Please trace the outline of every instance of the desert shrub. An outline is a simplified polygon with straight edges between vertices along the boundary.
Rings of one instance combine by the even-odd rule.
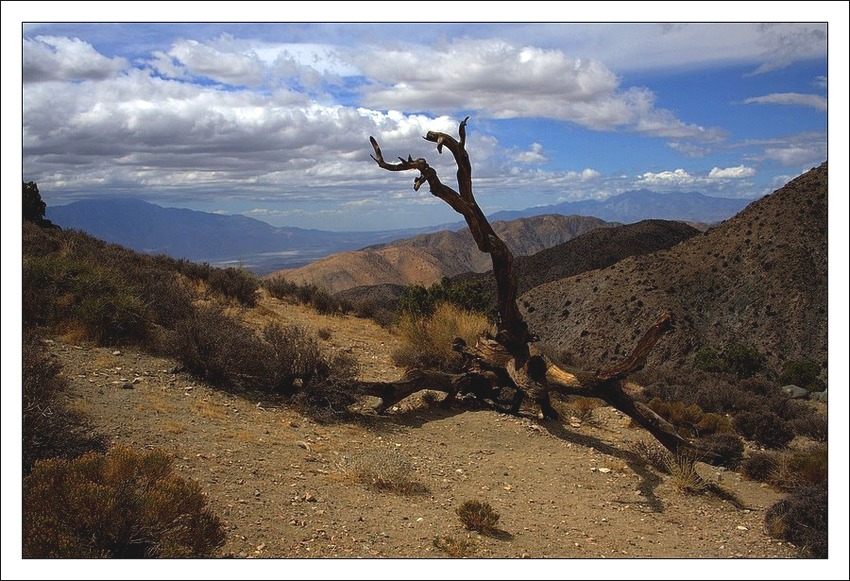
[[[569,414],[583,422],[592,420],[593,411],[598,408],[606,405],[602,400],[595,398],[579,396],[571,400],[568,406]]]
[[[91,452],[76,460],[55,459],[39,462],[23,483],[23,556],[28,558],[159,557],[199,557],[211,555],[226,540],[220,521],[207,507],[199,485],[174,475],[171,460],[161,451],[139,453],[127,448],[116,448],[106,455]]]
[[[765,514],[765,530],[770,536],[788,541],[799,547],[803,555],[818,558],[828,558],[828,490],[825,482],[818,485],[802,487],[771,507]]]
[[[23,310],[25,324],[36,325],[44,324],[65,327],[77,327],[89,338],[101,344],[114,344],[122,342],[143,342],[148,336],[152,312],[122,273],[108,268],[89,256],[81,259],[55,255],[43,256],[25,256],[23,274],[24,289]]]
[[[694,367],[703,371],[717,373],[731,373],[742,379],[753,377],[764,369],[766,359],[756,348],[739,343],[735,343],[721,350],[714,346],[706,346],[695,352]]]
[[[456,281],[444,276],[441,281],[433,284],[427,290],[423,285],[413,284],[408,286],[399,298],[397,308],[400,315],[410,315],[417,318],[427,317],[433,315],[440,304],[449,303],[464,311],[488,315],[495,313],[495,305],[491,291],[479,282],[468,280]]]
[[[500,516],[489,503],[471,500],[467,500],[455,511],[466,529],[486,533],[495,532]]]
[[[653,411],[677,428],[677,432],[684,437],[704,436],[720,432],[728,433],[733,431],[731,424],[727,418],[713,413],[705,414],[700,406],[694,403],[689,405],[679,401],[666,402],[655,396],[648,404]]]
[[[245,306],[252,307],[257,304],[257,293],[260,285],[259,281],[255,275],[241,268],[227,267],[229,268],[213,268],[207,280],[209,286],[212,291],[234,299]]]
[[[767,448],[778,449],[788,444],[794,438],[794,433],[787,423],[774,413],[764,410],[757,411],[746,411],[738,413],[734,418],[733,424],[737,432],[749,439]]]
[[[826,390],[826,385],[819,377],[821,369],[817,362],[806,359],[788,361],[784,364],[782,372],[778,379],[779,385],[793,384],[804,388],[811,392]]]
[[[708,490],[708,485],[697,472],[695,462],[692,458],[684,455],[670,455],[667,459],[666,465],[667,471],[670,474],[673,485],[679,490],[687,494],[702,494]]]
[[[329,328],[325,327],[320,329],[317,332],[318,337],[323,340],[328,340],[332,337],[333,331]]]
[[[105,439],[93,433],[88,423],[82,415],[69,409],[62,403],[61,394],[67,389],[67,381],[60,375],[61,365],[46,354],[40,338],[33,333],[25,333],[23,343],[23,387],[22,392],[23,472],[29,473],[36,461],[55,457],[74,458],[87,452],[105,449]]]
[[[381,491],[388,491],[404,495],[409,495],[423,493],[427,491],[426,487],[414,479],[415,471],[411,462],[398,448],[379,448],[359,453],[343,460],[339,467],[342,474],[354,481]]]
[[[826,415],[815,412],[812,415],[792,420],[789,423],[793,431],[796,435],[808,437],[818,442],[828,442],[828,420]]]
[[[815,445],[804,449],[785,452],[778,457],[778,468],[769,482],[778,488],[788,491],[804,486],[816,485],[826,481],[828,477],[828,453],[826,445]]]
[[[249,387],[256,382],[258,365],[265,362],[262,356],[263,346],[260,339],[253,330],[223,312],[220,306],[200,306],[178,324],[169,337],[168,350],[170,354],[181,362],[189,372],[217,387]]]
[[[419,318],[409,315],[402,316],[396,328],[402,344],[392,354],[393,362],[402,367],[435,369],[452,372],[460,371],[462,364],[461,356],[452,349],[453,339],[460,337],[470,344],[474,344],[478,336],[490,330],[490,325],[483,315],[469,312],[447,303],[440,303],[431,316]]]
[[[298,288],[298,284],[288,280],[284,277],[280,275],[276,275],[276,276],[262,280],[262,285],[269,293],[273,298],[282,299],[294,296]]]
[[[474,541],[469,538],[459,538],[451,536],[435,536],[432,542],[434,547],[442,551],[452,558],[463,558],[471,556],[475,553],[477,547]]]
[[[743,443],[739,437],[728,433],[712,433],[712,434],[699,439],[698,442],[703,448],[718,455],[720,459],[719,465],[729,468],[735,468],[741,463],[743,456]]]
[[[747,479],[767,483],[772,481],[779,468],[779,454],[772,452],[755,452],[743,461],[741,468],[742,475]]]
[[[631,450],[657,470],[663,473],[669,473],[668,465],[672,458],[670,452],[661,446],[654,442],[650,442],[643,440],[637,440],[631,444]]]

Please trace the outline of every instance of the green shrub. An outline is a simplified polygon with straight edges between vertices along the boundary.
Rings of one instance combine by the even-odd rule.
[[[751,378],[764,369],[766,359],[757,349],[737,342],[720,351],[715,346],[706,346],[696,352],[694,362],[696,368],[703,371],[715,373],[730,373],[736,375],[739,379]]]
[[[408,314],[402,317],[395,330],[399,336],[401,345],[392,354],[393,362],[400,367],[434,369],[450,372],[459,372],[462,367],[462,357],[452,349],[453,339],[460,337],[470,344],[474,344],[478,337],[490,329],[490,325],[483,315],[468,312],[448,303],[441,303],[436,306],[434,313],[430,317],[418,318]]]
[[[822,559],[828,558],[828,490],[825,482],[815,486],[808,486],[800,488],[781,501],[772,506],[765,514],[765,529],[770,536],[788,541],[799,547],[802,555]]]
[[[752,412],[748,411],[738,413],[732,422],[737,432],[745,437],[767,448],[778,449],[784,447],[793,439],[794,433],[787,423],[774,413],[763,410]]]
[[[467,500],[460,507],[456,509],[456,513],[466,529],[486,533],[495,532],[500,516],[489,503],[471,500]]]
[[[104,450],[105,439],[93,433],[88,423],[82,415],[68,409],[62,402],[61,394],[67,389],[67,382],[60,374],[61,366],[46,354],[40,338],[33,333],[25,333],[23,343],[23,385],[22,394],[23,470],[25,474],[31,471],[36,461],[56,457],[73,458],[94,450]]]
[[[219,519],[206,508],[206,500],[197,484],[173,475],[171,459],[162,451],[138,453],[128,448],[116,448],[106,455],[90,453],[76,460],[55,459],[39,462],[23,483],[23,557],[30,558],[162,557],[166,558],[210,556],[226,539]]]
[[[409,315],[415,318],[427,317],[433,315],[438,305],[447,303],[455,306],[464,311],[493,316],[496,308],[491,291],[478,282],[468,280],[462,281],[454,281],[446,276],[438,283],[434,283],[428,288],[418,284],[409,285],[398,299],[397,311],[401,316]]]
[[[826,389],[826,385],[819,377],[821,369],[819,365],[814,361],[806,359],[799,360],[790,360],[784,364],[782,373],[777,381],[782,385],[793,384],[804,388],[811,392],[822,391]]]

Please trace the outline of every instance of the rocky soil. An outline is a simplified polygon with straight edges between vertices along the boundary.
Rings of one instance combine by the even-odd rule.
[[[459,402],[451,411],[428,405],[421,397],[411,397],[381,419],[365,409],[361,421],[321,425],[288,409],[281,401],[258,394],[232,394],[213,389],[176,369],[176,362],[133,351],[96,348],[55,339],[48,345],[70,381],[72,405],[89,416],[96,428],[112,441],[141,449],[161,448],[174,455],[176,472],[200,483],[228,532],[221,556],[246,557],[356,557],[637,558],[780,558],[797,556],[797,548],[766,536],[762,524],[764,513],[782,495],[735,473],[698,464],[702,476],[731,494],[726,499],[713,494],[690,495],[680,491],[670,477],[656,472],[632,450],[632,443],[649,437],[611,407],[596,408],[590,421],[542,422],[530,414],[517,418]],[[392,379],[401,375],[388,358],[396,339],[379,327],[361,319],[321,317],[305,308],[274,302],[265,304],[266,315],[324,332],[327,349],[343,349],[358,357],[364,379]],[[500,515],[497,531],[486,535],[465,531],[454,511],[466,500],[488,502]],[[397,479],[409,481],[408,494],[373,487],[362,476],[365,471],[398,468]],[[436,536],[444,539],[444,550],[434,546]]]

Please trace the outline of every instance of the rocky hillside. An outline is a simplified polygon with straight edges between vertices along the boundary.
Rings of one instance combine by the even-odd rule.
[[[696,228],[682,222],[658,220],[646,220],[634,224],[593,230],[566,242],[526,257],[518,257],[514,263],[520,294],[546,283],[611,265],[625,258],[669,248],[700,233]],[[495,281],[491,271],[484,273],[470,273],[457,277],[479,281],[492,288],[495,295]]]
[[[664,311],[672,312],[677,322],[675,331],[662,339],[651,357],[657,363],[682,362],[703,345],[739,342],[756,347],[767,356],[769,365],[776,370],[785,359],[807,358],[827,364],[827,212],[828,170],[826,163],[789,182],[785,187],[749,205],[745,210],[717,227],[668,250],[627,259],[606,268],[545,284],[523,294],[520,301],[532,327],[550,347],[571,351],[573,356],[594,366],[619,359],[632,348],[643,331]]]
[[[281,274],[289,280],[300,283],[314,283],[332,292],[337,292],[358,286],[386,284],[406,285],[412,283],[429,285],[445,276],[452,276],[467,272],[483,272],[491,267],[490,257],[478,250],[467,228],[456,232],[446,231],[422,235],[354,252],[346,252],[330,256],[300,268],[279,271],[270,276]],[[504,222],[496,222],[492,225],[498,234],[518,256],[530,255],[564,242],[596,228],[617,226],[595,218],[574,216],[547,215]]]

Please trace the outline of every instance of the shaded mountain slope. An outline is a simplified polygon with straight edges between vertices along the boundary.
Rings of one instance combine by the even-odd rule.
[[[570,350],[575,357],[595,367],[622,358],[663,311],[670,311],[677,321],[675,331],[661,340],[650,358],[655,363],[681,363],[702,345],[739,342],[756,347],[767,356],[769,365],[777,370],[785,359],[810,358],[826,366],[827,352],[827,198],[828,172],[826,163],[789,182],[785,187],[749,205],[744,211],[717,227],[668,250],[627,259],[606,268],[545,284],[525,293],[520,299],[532,327],[549,346]]]

